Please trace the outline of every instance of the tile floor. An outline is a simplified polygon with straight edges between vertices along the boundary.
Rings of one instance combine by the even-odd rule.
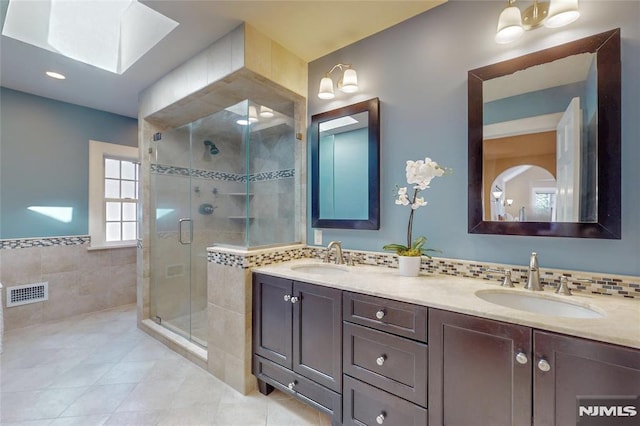
[[[130,306],[79,316],[72,319],[6,332],[4,338],[4,351],[0,358],[0,424],[5,425],[222,425],[296,425],[330,426],[330,418],[276,390],[267,397],[255,392],[247,396],[242,395],[136,328],[135,306]]]

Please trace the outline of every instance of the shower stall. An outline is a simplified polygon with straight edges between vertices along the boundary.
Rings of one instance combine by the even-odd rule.
[[[207,345],[207,296],[208,270],[207,247],[214,245],[233,246],[244,249],[295,242],[298,235],[295,226],[295,155],[294,102],[265,105],[249,100],[244,100],[193,122],[155,135],[151,145],[150,216],[150,317],[163,326],[203,347]]]

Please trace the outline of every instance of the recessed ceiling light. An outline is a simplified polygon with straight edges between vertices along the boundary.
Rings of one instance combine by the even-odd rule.
[[[66,79],[67,78],[63,75],[59,73],[51,71],[47,71],[46,74],[48,76],[55,79],[62,80]]]

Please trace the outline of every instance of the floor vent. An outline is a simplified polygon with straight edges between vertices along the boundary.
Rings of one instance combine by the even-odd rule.
[[[7,289],[7,299],[6,304],[7,308],[16,306],[44,301],[48,300],[48,282],[40,282],[31,284],[9,287]]]

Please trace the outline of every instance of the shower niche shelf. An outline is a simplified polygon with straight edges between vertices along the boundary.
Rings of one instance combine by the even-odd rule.
[[[243,197],[247,197],[245,196],[251,197],[255,194],[251,193],[241,192],[234,192],[232,193],[227,193],[226,195],[230,196]]]

